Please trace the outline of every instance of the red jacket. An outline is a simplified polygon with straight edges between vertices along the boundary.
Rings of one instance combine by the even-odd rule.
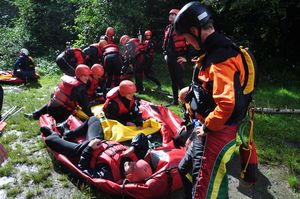
[[[116,87],[114,88],[108,92],[106,96],[106,100],[103,107],[104,112],[108,111],[107,110],[107,107],[110,100],[114,100],[118,105],[119,109],[118,115],[121,116],[129,113],[134,104],[135,100],[134,97],[130,102],[130,109],[127,109],[127,108],[122,102],[120,98],[119,89],[119,87]]]
[[[90,100],[93,96],[93,95],[96,91],[99,86],[99,81],[91,77],[89,79],[90,84],[87,91],[88,92],[88,96]]]
[[[71,111],[75,109],[77,105],[78,105],[76,101],[74,101],[71,99],[71,95],[72,89],[77,87],[83,83],[79,81],[75,78],[70,76],[65,75],[60,79],[62,80],[60,84],[58,86],[57,90],[55,91],[52,99],[62,106],[67,108],[67,109]]]
[[[105,56],[109,54],[118,53],[119,53],[119,49],[118,45],[114,44],[109,44],[105,46],[103,50],[103,56]]]
[[[187,49],[186,41],[184,37],[185,36],[177,35],[175,31],[173,29],[172,33],[170,33],[171,25],[171,24],[167,26],[164,33],[164,37],[163,48],[165,50],[167,46],[167,43],[170,38],[169,39],[169,34],[172,34],[170,35],[172,38],[174,42],[175,48],[175,49],[177,52],[186,51]]]

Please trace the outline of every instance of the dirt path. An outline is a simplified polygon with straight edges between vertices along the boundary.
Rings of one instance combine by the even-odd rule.
[[[239,160],[237,156],[228,164],[229,180],[229,194],[230,198],[235,199],[245,199],[249,198],[262,199],[270,199],[274,198],[281,199],[293,199],[300,198],[299,194],[295,194],[289,186],[287,180],[288,173],[288,169],[284,166],[280,165],[281,166],[271,166],[262,164],[258,166],[258,171],[257,176],[258,180],[255,186],[251,188],[246,188],[242,186],[239,186],[239,175],[240,169]]]

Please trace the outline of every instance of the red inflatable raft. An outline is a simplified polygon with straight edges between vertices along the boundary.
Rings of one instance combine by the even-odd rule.
[[[24,83],[24,80],[23,80],[19,78],[14,76],[12,71],[0,71],[0,83],[7,84],[12,84],[19,85]],[[35,75],[36,79],[39,79],[40,76],[36,73]]]
[[[180,127],[181,119],[165,107],[163,106],[159,106],[143,101],[142,101],[140,107],[143,113],[143,119],[154,118],[162,124],[161,132],[163,139],[162,147],[151,150],[148,162],[152,165],[153,175],[144,182],[142,183],[127,183],[123,185],[101,178],[92,178],[83,173],[80,169],[77,168],[77,160],[70,160],[65,156],[49,149],[53,154],[55,158],[72,171],[99,189],[111,195],[126,196],[134,198],[160,198],[165,196],[172,192],[182,188],[182,182],[177,167],[185,152],[184,149],[177,149],[173,147],[172,140]],[[56,123],[54,119],[48,115],[44,115],[40,117],[40,126],[47,126],[59,134],[58,130],[56,128]],[[83,122],[71,115],[67,120],[71,130],[77,127]]]

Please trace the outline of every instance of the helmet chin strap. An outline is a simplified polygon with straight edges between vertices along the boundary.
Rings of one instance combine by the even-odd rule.
[[[200,36],[196,36],[194,33],[190,32],[189,34],[191,34],[197,41],[200,49],[199,49],[200,51],[203,44],[202,40],[201,40],[201,28],[199,28],[199,34]]]

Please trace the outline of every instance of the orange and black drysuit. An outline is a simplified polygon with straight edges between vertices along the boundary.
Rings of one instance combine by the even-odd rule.
[[[104,47],[103,56],[103,63],[106,75],[105,79],[106,79],[105,87],[108,88],[112,88],[119,85],[120,81],[123,64],[124,61],[119,49],[118,45],[114,44],[109,44]]]
[[[200,98],[196,112],[204,126],[204,131],[208,134],[200,139],[196,137],[179,166],[180,172],[187,173],[192,162],[193,186],[192,197],[197,199],[210,198],[224,198],[228,197],[228,185],[226,171],[226,164],[230,159],[235,149],[236,139],[236,133],[238,125],[245,115],[249,104],[251,100],[251,95],[244,95],[242,87],[246,78],[245,71],[241,55],[233,47],[234,44],[227,38],[221,34],[215,32],[208,36],[202,47],[205,56],[198,60],[196,67],[199,69],[198,78],[194,80],[194,84],[200,87]]]
[[[144,53],[145,49],[143,44],[142,44],[138,38],[131,38],[126,44],[126,50],[124,55],[125,59],[125,65],[128,65],[128,67],[131,63],[133,66],[133,72],[135,77],[135,81],[138,93],[139,92],[143,92],[143,73]]]
[[[154,40],[150,39],[149,40],[145,40],[143,44],[144,44],[145,48],[144,57],[144,73],[146,78],[152,81],[159,87],[161,87],[161,84],[158,79],[154,76],[154,72],[152,68],[154,57],[156,45],[156,43]]]
[[[183,36],[177,35],[174,29],[174,25],[170,24],[165,28],[163,46],[164,54],[167,55],[167,60],[166,60],[172,83],[173,99],[175,103],[178,103],[178,89],[182,89],[184,86],[184,69],[185,65],[184,63],[180,64],[177,61],[178,57],[186,57],[187,51],[187,47],[185,39]]]
[[[64,74],[71,76],[75,76],[75,70],[77,66],[77,65],[86,63],[85,62],[85,59],[84,54],[80,48],[69,48],[65,50],[65,51],[58,55],[57,59],[56,57],[56,62],[59,67]]]
[[[143,122],[141,115],[139,111],[139,102],[138,98],[134,96],[133,100],[129,100],[125,97],[122,97],[119,92],[119,89],[120,88],[116,87],[109,91],[106,97],[106,102],[104,103],[103,110],[107,118],[110,119],[116,120],[125,125],[126,125],[127,122],[132,122],[136,124],[136,126],[142,126]]]
[[[102,63],[103,50],[99,45],[99,43],[94,43],[96,44],[92,44],[88,47],[83,50],[83,52],[85,56],[85,64],[91,67],[95,64],[99,64]]]

